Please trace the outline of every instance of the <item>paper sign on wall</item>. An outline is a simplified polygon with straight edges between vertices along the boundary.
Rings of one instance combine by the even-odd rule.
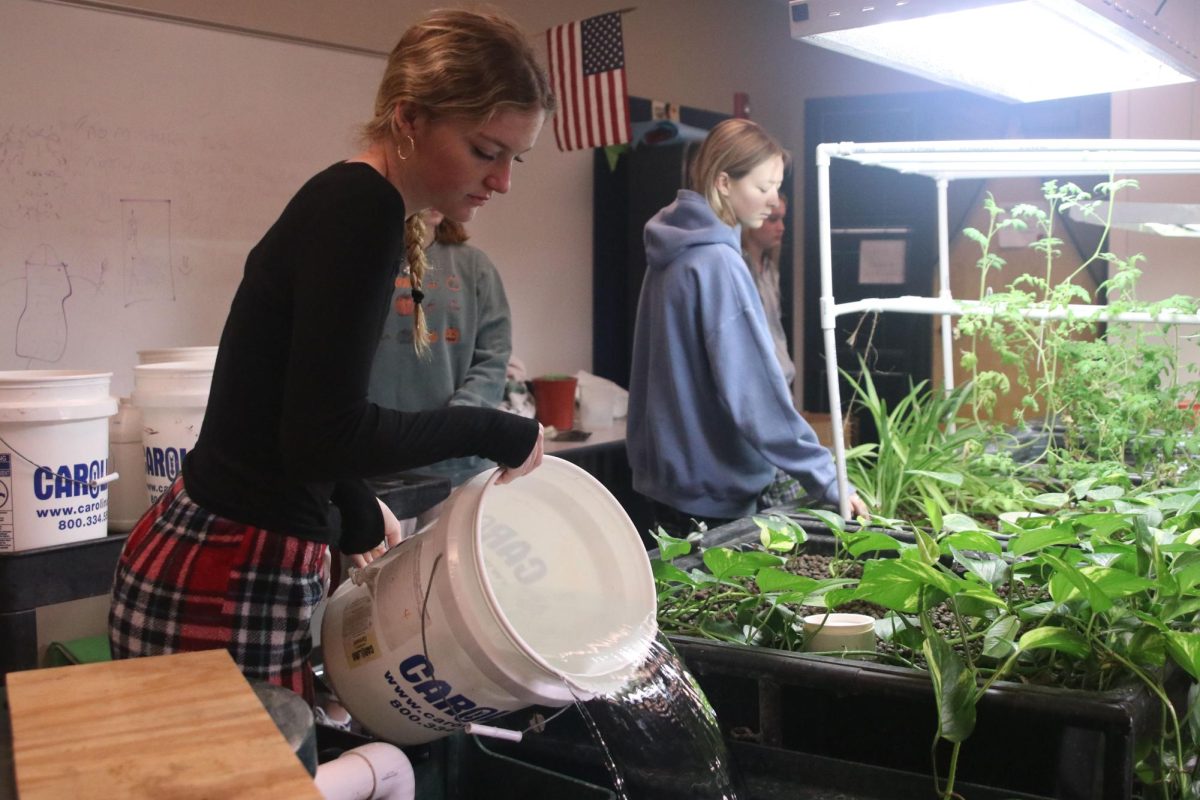
[[[906,276],[906,239],[865,239],[860,242],[858,283],[863,284],[904,284]]]

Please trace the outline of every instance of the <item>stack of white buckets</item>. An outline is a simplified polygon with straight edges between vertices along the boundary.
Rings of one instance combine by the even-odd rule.
[[[121,398],[119,409],[109,425],[110,454],[114,467],[124,478],[115,482],[111,490],[109,508],[109,529],[116,532],[130,531],[144,511],[164,493],[179,474],[184,456],[196,443],[207,402],[217,350],[214,346],[166,348],[138,351],[139,364],[134,368],[134,390],[129,398]]]
[[[0,553],[70,544],[128,530],[177,475],[182,458],[195,443],[204,415],[217,347],[190,347],[140,351],[132,399],[110,397],[111,373],[59,370],[0,371]]]

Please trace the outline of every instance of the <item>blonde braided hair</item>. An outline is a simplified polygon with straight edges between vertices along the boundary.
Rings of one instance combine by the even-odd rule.
[[[426,357],[430,351],[429,340],[429,333],[422,304],[423,296],[424,277],[429,265],[425,251],[425,242],[426,226],[420,213],[414,213],[405,220],[405,236],[406,260],[414,303],[413,335],[415,352],[422,357]]]

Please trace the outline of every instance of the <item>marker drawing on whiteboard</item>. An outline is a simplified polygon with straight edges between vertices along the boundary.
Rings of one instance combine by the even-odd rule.
[[[17,356],[45,362],[57,362],[65,351],[68,339],[68,324],[65,311],[65,301],[73,293],[66,263],[62,263],[49,245],[42,244],[25,260],[25,302],[17,322],[15,351]]]
[[[175,297],[171,259],[170,200],[134,199],[121,199],[123,232],[125,293],[125,306],[138,302],[158,300],[174,301]]]

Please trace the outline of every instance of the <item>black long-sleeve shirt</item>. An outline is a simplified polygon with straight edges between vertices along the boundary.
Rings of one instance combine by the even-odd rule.
[[[536,442],[537,427],[534,421],[493,409],[454,407],[409,414],[382,408],[366,400],[370,370],[404,249],[405,204],[397,190],[371,166],[361,163],[339,163],[314,176],[291,200],[280,217],[250,253],[222,335],[202,430],[183,467],[186,489],[194,500],[213,513],[275,532],[338,545],[346,552],[365,552],[382,538],[382,516],[364,477],[410,469],[452,457],[479,455],[511,467],[522,463]],[[343,523],[340,532],[330,523],[330,502],[340,509]]]

